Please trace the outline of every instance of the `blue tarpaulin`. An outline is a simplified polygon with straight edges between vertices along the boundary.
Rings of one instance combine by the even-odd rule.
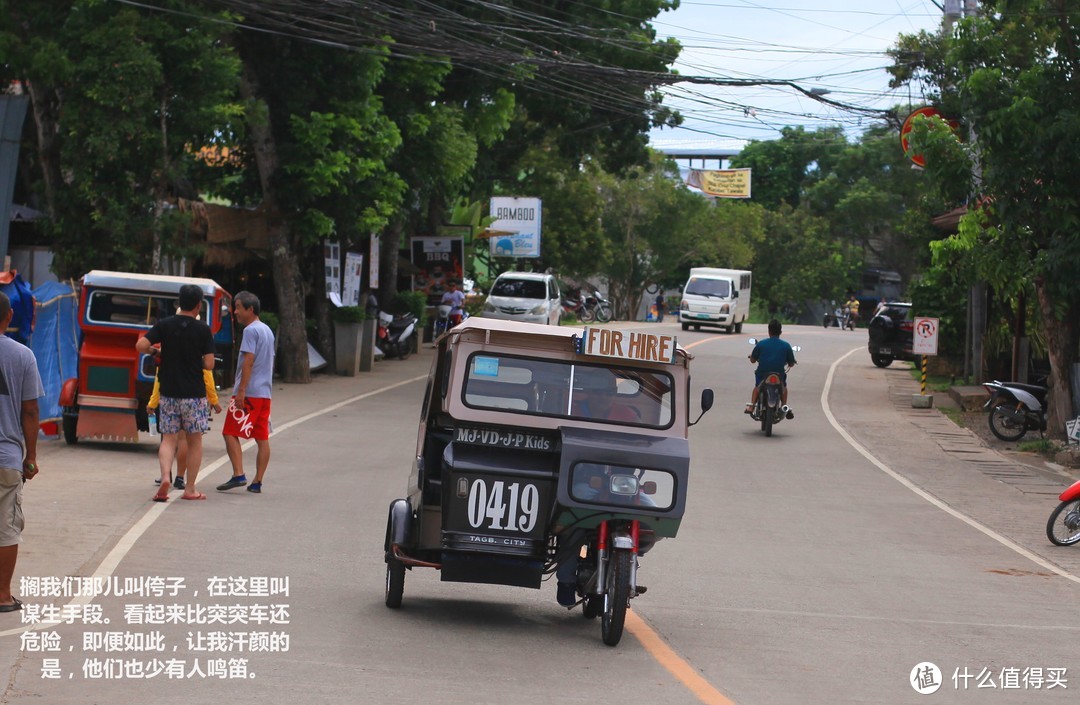
[[[60,392],[64,381],[78,376],[79,327],[78,322],[79,291],[67,282],[47,282],[33,291],[36,302],[36,320],[30,346],[35,354],[45,393],[43,398],[39,400],[40,422],[61,421]]]
[[[14,313],[11,325],[4,333],[18,342],[26,345],[32,333],[35,308],[31,288],[15,270],[8,272],[0,272],[0,288],[8,297]]]

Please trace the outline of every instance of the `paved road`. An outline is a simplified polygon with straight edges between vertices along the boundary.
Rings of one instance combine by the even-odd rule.
[[[373,373],[354,379],[319,377],[313,386],[275,386],[274,456],[263,494],[213,492],[228,470],[219,467],[200,483],[210,500],[153,505],[154,446],[44,445],[41,476],[26,489],[27,529],[18,575],[44,579],[24,586],[23,597],[35,605],[79,603],[59,613],[74,622],[23,633],[17,615],[0,620],[0,654],[10,670],[2,702],[351,703],[734,702],[740,705],[922,702],[907,680],[914,665],[931,660],[944,672],[938,702],[1065,703],[1070,690],[1032,687],[1035,669],[1067,668],[1068,688],[1080,688],[1080,665],[1073,654],[1080,624],[1070,600],[1080,596],[1080,553],[1048,545],[1042,528],[1065,478],[1002,458],[934,411],[909,408],[914,382],[900,369],[879,370],[868,363],[864,333],[793,327],[786,337],[804,347],[790,381],[797,419],[780,424],[768,440],[740,410],[752,380],[746,337],[680,331],[680,341],[694,353],[694,383],[714,387],[719,403],[691,433],[694,459],[690,506],[679,538],[663,542],[642,561],[641,579],[651,591],[633,604],[641,625],[614,650],[600,644],[598,625],[558,609],[551,586],[540,591],[440,583],[434,571],[411,571],[401,611],[383,607],[381,547],[387,503],[404,492],[429,354],[379,363]],[[98,570],[137,592],[85,600],[29,595],[54,588],[64,576],[91,577]],[[124,650],[124,631],[161,634],[164,652]],[[998,688],[954,688],[952,675],[988,670]],[[210,434],[206,464],[220,466],[221,436]],[[160,674],[139,678],[139,667]]]

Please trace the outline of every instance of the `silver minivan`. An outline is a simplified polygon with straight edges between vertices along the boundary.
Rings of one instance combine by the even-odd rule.
[[[559,325],[561,318],[561,294],[555,277],[550,274],[518,272],[507,272],[500,275],[494,283],[481,315],[486,318],[502,319],[553,325]]]

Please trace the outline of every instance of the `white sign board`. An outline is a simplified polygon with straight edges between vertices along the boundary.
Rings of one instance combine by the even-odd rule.
[[[339,242],[324,241],[324,248],[325,272],[325,283],[327,296],[334,294],[341,294],[340,248]]]
[[[1066,435],[1069,443],[1080,443],[1080,417],[1075,419],[1066,421]]]
[[[937,355],[938,347],[939,318],[915,317],[913,332],[913,353],[920,355]]]
[[[495,233],[490,236],[490,251],[492,256],[505,257],[540,257],[541,216],[541,198],[491,197],[490,214],[495,220],[488,228]]]
[[[671,363],[675,362],[676,338],[672,335],[658,334],[594,327],[586,327],[581,338],[579,352],[588,355],[619,358],[638,361]]]
[[[363,272],[363,263],[364,259],[363,255],[358,253],[348,252],[346,256],[344,279],[344,288],[342,294],[342,298],[346,306],[359,306],[360,298],[360,290]]]

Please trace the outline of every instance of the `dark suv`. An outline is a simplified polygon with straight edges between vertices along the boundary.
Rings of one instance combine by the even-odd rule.
[[[913,323],[910,303],[887,303],[872,319],[869,324],[869,341],[868,348],[872,361],[876,366],[884,368],[890,365],[894,359],[905,360],[914,360],[915,356],[912,350],[913,340]]]

